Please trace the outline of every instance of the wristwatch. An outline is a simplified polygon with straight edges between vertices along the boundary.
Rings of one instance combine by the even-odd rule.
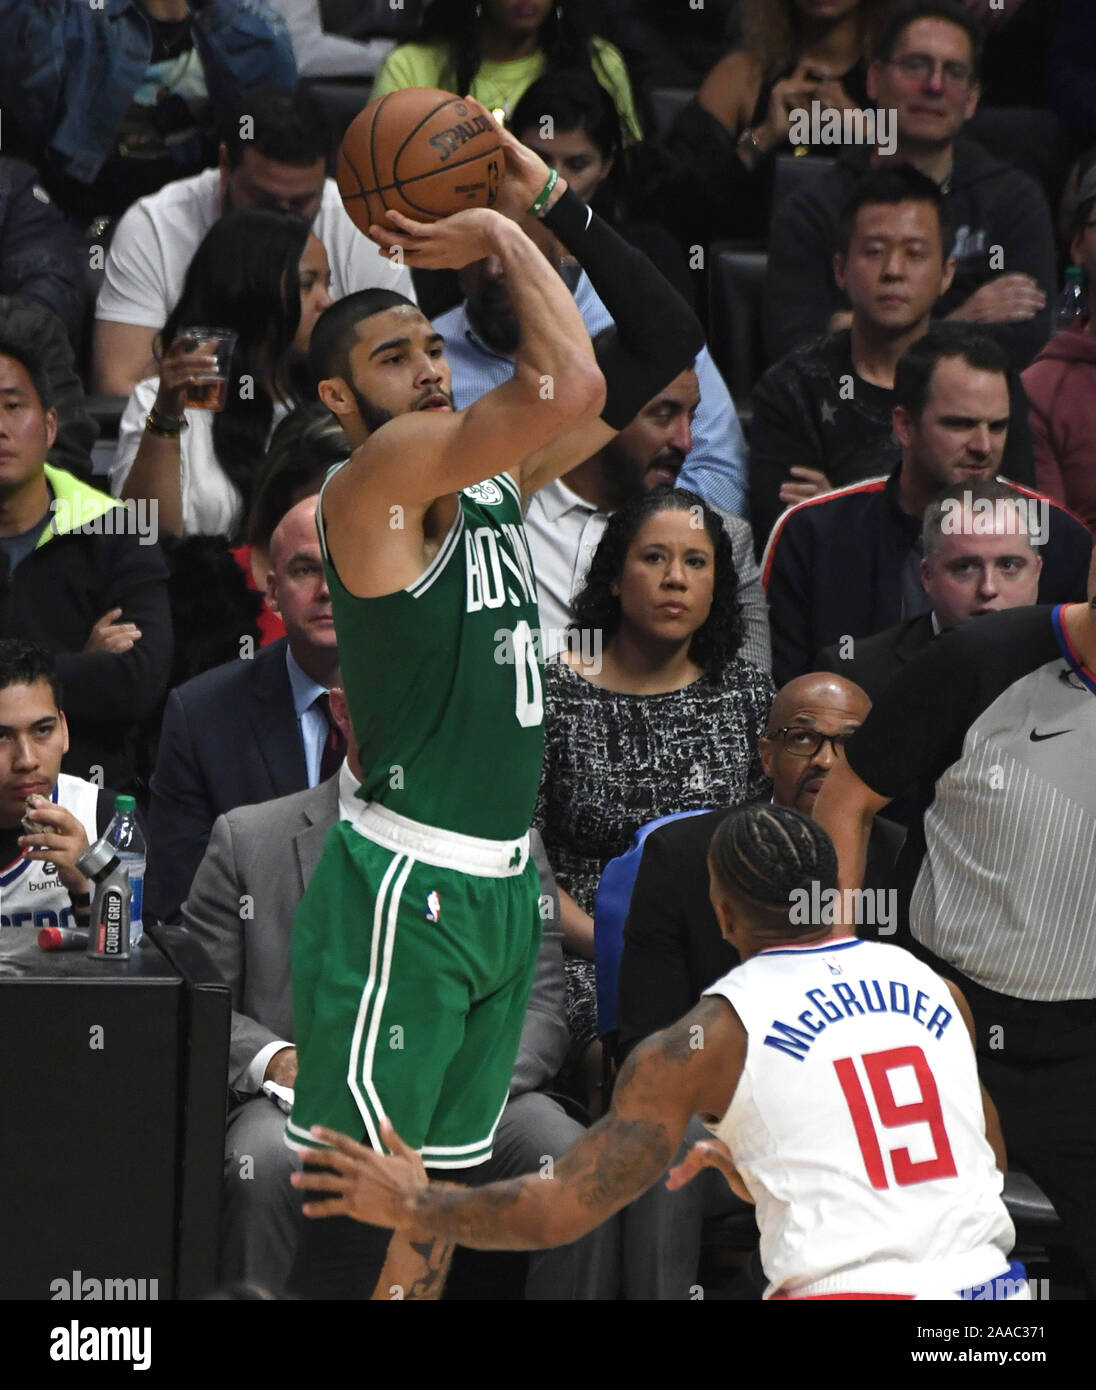
[[[744,149],[752,152],[749,162],[749,168],[754,170],[764,157],[765,153],[761,146],[753,129],[747,126],[737,139],[736,146],[740,151]]]
[[[187,419],[172,417],[161,410],[154,404],[152,408],[148,413],[145,420],[145,427],[147,431],[159,437],[169,438],[178,436],[188,425]]]

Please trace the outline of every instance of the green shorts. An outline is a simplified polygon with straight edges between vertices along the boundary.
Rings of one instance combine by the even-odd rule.
[[[370,803],[353,823],[340,820],[329,830],[321,858],[294,916],[291,957],[298,1072],[285,1141],[293,1148],[321,1147],[308,1131],[316,1123],[362,1138],[380,1151],[379,1121],[387,1115],[403,1140],[421,1152],[425,1164],[439,1168],[462,1168],[487,1161],[507,1096],[540,944],[539,874],[528,852],[528,837],[512,842],[484,841],[422,826]]]

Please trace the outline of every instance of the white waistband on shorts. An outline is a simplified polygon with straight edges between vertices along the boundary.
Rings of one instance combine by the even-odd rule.
[[[404,852],[425,863],[477,876],[502,878],[521,875],[529,858],[529,833],[515,840],[491,840],[465,835],[420,823],[390,810],[375,802],[362,803],[348,822],[366,838],[396,852]]]

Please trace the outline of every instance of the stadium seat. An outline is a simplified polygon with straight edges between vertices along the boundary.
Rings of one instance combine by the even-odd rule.
[[[648,137],[654,139],[665,136],[669,131],[679,113],[696,95],[695,90],[688,88],[666,87],[653,87],[647,94],[647,104],[651,118],[651,129],[646,132]]]
[[[1058,117],[1051,110],[1029,107],[1003,107],[981,106],[963,128],[962,136],[975,140],[993,155],[1034,178],[1043,188],[1052,211],[1056,211],[1065,182],[1071,158],[1070,141]]]
[[[761,298],[767,263],[767,252],[751,243],[714,243],[709,252],[709,339],[710,351],[726,382],[744,425],[747,402],[754,386],[764,367],[761,333]]]
[[[833,160],[819,156],[781,154],[775,158],[772,206],[774,210],[781,201],[828,175],[833,170]]]
[[[303,79],[301,84],[320,104],[326,112],[331,123],[333,137],[332,160],[349,124],[369,101],[372,87],[371,78],[345,78]]]
[[[703,813],[695,810],[676,813],[653,820],[638,828],[627,851],[608,862],[601,876],[594,903],[595,962],[596,976],[598,1027],[607,1058],[611,1050],[604,1040],[615,1039],[617,1028],[617,994],[624,927],[646,837],[655,829],[674,820]]]
[[[1018,1244],[1042,1246],[1067,1243],[1060,1220],[1050,1200],[1027,1174],[1011,1168],[1005,1176],[1003,1198],[1016,1229]]]

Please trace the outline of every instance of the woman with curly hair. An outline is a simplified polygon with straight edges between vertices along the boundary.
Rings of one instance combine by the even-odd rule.
[[[566,654],[545,667],[545,759],[535,815],[560,891],[562,925],[568,956],[568,1012],[574,1062],[583,1057],[596,1035],[592,908],[599,879],[606,862],[627,849],[636,830],[651,819],[679,811],[738,805],[768,791],[758,746],[774,691],[771,677],[738,656],[743,631],[731,545],[718,516],[694,493],[660,486],[625,505],[612,515],[575,604],[575,634]]]
[[[628,144],[639,140],[642,134],[623,57],[611,43],[596,35],[591,0],[437,0],[425,14],[420,40],[399,46],[387,59],[372,88],[373,99],[407,86],[435,87],[474,97],[505,123],[525,89],[546,72],[575,67],[589,69],[614,100]]]
[[[809,111],[814,100],[824,109],[870,108],[865,78],[871,47],[896,0],[741,0],[734,19],[733,48],[708,72],[694,100],[683,109],[664,143],[666,162],[650,180],[647,194],[685,242],[701,244],[729,236],[766,240],[772,202],[773,156],[790,149],[791,113],[798,108]],[[840,152],[840,146],[809,147],[810,154],[829,156]]]

